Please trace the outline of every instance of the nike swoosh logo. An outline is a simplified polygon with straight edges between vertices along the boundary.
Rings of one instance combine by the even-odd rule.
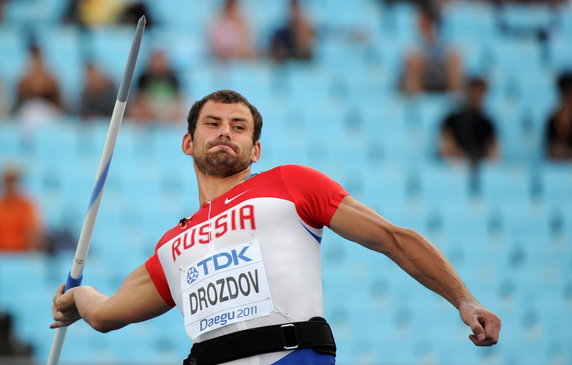
[[[226,198],[224,202],[224,204],[229,204],[231,202],[244,194],[250,190],[246,190],[237,195],[231,198]]]

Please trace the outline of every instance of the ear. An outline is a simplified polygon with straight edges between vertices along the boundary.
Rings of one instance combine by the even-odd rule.
[[[254,163],[258,162],[260,160],[261,152],[261,144],[258,140],[253,146],[251,150],[251,162]]]
[[[190,155],[192,156],[194,152],[193,149],[193,143],[192,138],[189,133],[187,133],[183,136],[182,145],[182,150],[186,155]]]

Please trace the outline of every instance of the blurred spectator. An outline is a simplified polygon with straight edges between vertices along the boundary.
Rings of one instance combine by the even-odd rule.
[[[280,62],[288,60],[310,60],[313,58],[315,37],[316,36],[314,27],[309,21],[303,11],[298,0],[290,0],[289,13],[286,23],[275,31],[271,38],[270,51],[270,55],[273,60]]]
[[[28,69],[19,82],[17,88],[17,96],[15,108],[15,112],[21,116],[24,124],[37,125],[47,123],[60,116],[63,110],[63,106],[60,94],[60,87],[58,82],[45,65],[42,53],[39,47],[32,45],[30,48]]]
[[[155,19],[152,15],[147,6],[144,2],[137,1],[135,2],[131,2],[125,6],[118,18],[118,22],[121,24],[129,24],[136,25],[141,17],[141,16],[145,15],[146,19],[146,29],[152,28],[155,24]]]
[[[5,9],[7,1],[8,0],[0,0],[0,22],[3,22],[4,20],[5,13]]]
[[[117,0],[73,0],[69,2],[69,6],[64,21],[76,24],[89,28],[108,25],[116,23],[125,6],[124,2]]]
[[[13,318],[10,313],[0,312],[0,359],[12,358],[15,361],[6,362],[3,364],[33,364],[32,358],[33,352],[33,348],[31,344],[21,341],[15,332],[13,326]]]
[[[253,53],[250,29],[247,21],[240,11],[240,5],[238,0],[225,0],[224,4],[219,14],[215,16],[208,30],[209,38],[209,44],[212,55],[216,58],[224,61],[234,59],[247,59],[253,56]]]
[[[127,2],[119,0],[71,0],[69,4],[63,21],[76,24],[86,28],[92,28],[115,24],[136,24],[142,15],[146,15],[146,28],[151,28],[154,24],[154,19],[148,10],[147,6],[144,2],[131,0]]]
[[[405,59],[405,64],[400,81],[400,89],[409,95],[413,95],[423,91],[428,92],[445,92],[458,91],[462,85],[462,68],[460,55],[441,38],[439,31],[439,17],[434,7],[420,7],[418,13],[417,25],[421,39],[420,47],[409,51]]]
[[[4,87],[4,84],[0,78],[0,119],[8,114],[8,104]]]
[[[44,248],[43,231],[35,203],[20,191],[20,172],[13,167],[6,167],[3,173],[3,181],[4,189],[0,199],[0,251],[7,252],[21,252],[33,250],[40,250]]]
[[[143,72],[138,79],[136,93],[133,103],[130,108],[129,112],[129,116],[140,121],[151,122],[174,121],[179,120],[182,116],[182,100],[180,82],[176,73],[172,68],[165,52],[156,49],[151,55],[147,68]]]
[[[548,119],[546,124],[545,139],[545,153],[547,158],[555,160],[572,160],[572,72],[564,72],[558,76],[556,85],[559,92],[559,103]]]
[[[79,112],[81,117],[85,119],[103,117],[110,117],[112,113],[116,99],[117,90],[113,81],[108,77],[98,68],[93,64],[88,62],[85,67],[85,76],[84,87],[82,91]]]
[[[487,85],[483,79],[477,78],[472,78],[467,83],[464,102],[458,110],[451,113],[446,117],[441,125],[439,147],[440,157],[456,159],[455,158],[465,159],[474,164],[479,162],[484,159],[495,159],[498,155],[498,150],[496,137],[496,133],[493,121],[487,116],[483,110],[483,101],[486,95]]]

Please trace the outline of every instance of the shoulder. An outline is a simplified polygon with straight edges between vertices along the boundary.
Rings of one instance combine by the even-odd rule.
[[[258,174],[257,179],[253,179],[253,184],[262,189],[274,189],[280,186],[286,189],[289,195],[296,195],[301,192],[312,194],[317,193],[321,194],[326,192],[331,189],[336,190],[340,188],[339,184],[327,175],[317,170],[307,166],[301,165],[282,165]]]
[[[494,130],[495,124],[494,120],[491,117],[486,111],[482,110],[480,111],[479,112],[479,117],[480,121],[486,128]]]
[[[320,171],[310,167],[302,165],[284,165],[276,168],[276,173],[280,175],[280,179],[288,191],[292,194],[297,193],[301,193],[313,195],[322,195],[327,194],[333,191],[343,190],[339,183],[324,173]]]
[[[180,223],[166,231],[160,239],[155,248],[155,252],[156,251],[162,246],[185,231],[185,230],[191,228],[189,227],[185,227]]]
[[[452,111],[451,111],[443,117],[442,124],[444,126],[450,126],[455,123],[455,121],[459,118],[460,112],[461,111],[457,109]]]
[[[289,164],[278,166],[272,169],[259,174],[259,175],[264,176],[268,179],[274,179],[282,181],[284,184],[288,185],[293,183],[306,185],[328,180],[327,181],[333,180],[324,173],[320,171],[310,167],[302,165]]]
[[[272,172],[281,174],[292,175],[301,174],[305,176],[308,175],[313,175],[326,176],[322,172],[307,166],[301,165],[289,164],[287,165],[282,165],[277,167],[267,172]]]

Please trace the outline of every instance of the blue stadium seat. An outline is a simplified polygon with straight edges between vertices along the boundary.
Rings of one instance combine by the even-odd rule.
[[[315,61],[280,66],[262,62],[232,62],[224,65],[211,63],[205,35],[208,22],[222,3],[172,0],[148,3],[159,24],[147,30],[138,70],[145,66],[149,49],[157,46],[166,49],[182,79],[185,105],[217,89],[234,88],[248,97],[264,113],[263,160],[253,168],[258,172],[283,163],[305,163],[330,175],[355,196],[394,223],[420,231],[446,254],[476,297],[503,318],[502,342],[490,349],[475,348],[467,338],[469,331],[448,303],[424,289],[386,257],[348,242],[325,230],[322,246],[326,317],[332,324],[339,348],[338,364],[394,364],[568,364],[572,359],[569,343],[572,313],[572,250],[571,165],[545,162],[541,149],[545,122],[557,98],[553,82],[557,72],[571,65],[569,4],[563,5],[549,43],[550,64],[543,64],[542,53],[535,42],[505,38],[495,26],[495,8],[488,4],[461,2],[448,5],[444,12],[444,36],[461,50],[465,71],[489,77],[489,109],[496,122],[502,157],[497,163],[483,165],[480,171],[481,196],[468,196],[468,166],[441,165],[434,157],[439,122],[451,105],[450,98],[402,98],[395,89],[406,50],[417,41],[415,10],[410,4],[381,4],[367,0],[352,2],[336,0],[303,3],[317,26],[318,41]],[[180,153],[180,143],[186,127],[183,120],[177,126],[142,128],[133,120],[123,121],[95,230],[84,282],[111,295],[131,270],[144,262],[163,233],[195,209],[197,189],[191,158]],[[87,125],[72,117],[28,136],[22,133],[15,118],[0,121],[0,166],[12,161],[25,164],[25,186],[41,205],[48,228],[81,227],[110,120],[103,118]],[[0,27],[0,78],[10,100],[16,83],[26,66],[26,43],[20,29],[32,23],[49,65],[61,80],[66,99],[77,100],[83,75],[80,45],[93,52],[94,61],[119,81],[134,31],[132,26],[96,29],[92,40],[82,38],[75,27],[53,25],[67,1],[9,1],[4,23]],[[67,363],[82,363],[93,360],[113,364],[131,362],[174,363],[185,357],[190,347],[177,309],[163,317],[110,334],[99,334],[82,322],[71,327],[61,360]],[[73,257],[68,251],[49,261],[40,256],[0,255],[0,306],[15,310],[18,332],[35,343],[38,361],[46,360],[51,342],[49,300],[59,282],[63,281]],[[242,4],[260,49],[266,49],[269,35],[284,15],[288,1],[263,3],[248,0]],[[534,7],[509,8],[504,13],[511,24],[546,22],[546,9],[539,15]],[[344,32],[357,30],[368,34],[364,43],[348,41]]]
[[[497,31],[495,22],[494,9],[492,5],[485,3],[458,2],[450,5],[444,9],[443,26],[443,33],[457,51],[458,50],[462,59],[463,67],[466,70],[467,74],[480,75],[484,74],[490,66],[491,57],[492,55],[488,45],[494,40],[497,35]]]
[[[152,28],[146,29],[144,37],[145,41],[151,49],[160,49],[165,51],[172,66],[178,73],[182,73],[190,69],[203,67],[201,66],[208,61],[209,52],[206,42],[203,41],[206,37],[204,29],[194,29],[199,23],[188,21],[189,29],[182,29],[165,26],[157,26]]]
[[[151,2],[147,3],[152,14],[156,16],[158,24],[166,29],[184,33],[194,37],[202,37],[204,40],[204,33],[209,21],[214,15],[219,8],[219,2],[210,2],[199,5],[183,0],[167,0],[169,1]]]
[[[5,16],[7,22],[24,26],[34,26],[38,24],[42,24],[49,23],[53,24],[60,20],[66,9],[67,1],[50,0],[48,1],[28,0],[30,1],[23,1],[9,2],[6,7]]]
[[[470,171],[467,165],[460,164],[455,166],[451,166],[439,164],[428,164],[419,170],[421,198],[428,208],[432,208],[439,207],[443,209],[454,209],[454,206],[467,206],[470,195]]]
[[[11,107],[16,100],[16,89],[20,76],[25,72],[27,65],[27,45],[26,41],[22,36],[20,28],[13,25],[4,23],[6,24],[0,24],[0,48],[5,56],[0,57],[0,83],[2,86],[6,99],[5,103],[7,107]]]
[[[481,166],[479,173],[479,179],[481,186],[481,194],[484,204],[490,207],[502,206],[509,204],[514,208],[526,206],[530,204],[531,196],[531,190],[530,181],[527,170],[517,165],[512,166],[495,163],[486,163]]]
[[[509,26],[520,29],[528,29],[549,28],[552,24],[555,10],[546,4],[507,4],[502,7],[500,12],[503,19]]]
[[[490,44],[494,60],[494,69],[501,73],[506,73],[513,76],[518,76],[529,70],[535,70],[540,68],[542,59],[538,43],[534,39],[520,38],[496,37]]]
[[[78,146],[78,137],[83,131],[76,125],[79,121],[75,119],[67,119],[61,118],[57,123],[34,128],[31,132],[26,134],[26,136],[30,144],[30,148],[33,152],[33,158],[40,164],[57,164],[66,163],[70,166],[76,165],[78,156],[77,152]]]
[[[572,203],[572,191],[568,188],[572,182],[572,168],[569,164],[563,163],[547,163],[541,166],[541,173],[540,177],[542,186],[542,190],[545,201],[549,206],[561,207],[569,211],[570,203]]]
[[[90,55],[94,63],[102,68],[115,82],[118,86],[124,71],[135,30],[133,26],[124,25],[126,26],[113,26],[94,29],[91,33],[90,38],[85,40],[88,44],[87,46],[90,51]],[[137,80],[138,72],[145,67],[147,61],[145,56],[150,54],[149,49],[149,44],[146,42],[142,42],[141,47],[140,54],[134,76],[134,80]]]
[[[482,44],[492,39],[496,36],[495,10],[492,4],[484,3],[458,2],[444,8],[443,25],[443,30],[446,36],[452,39],[461,40],[470,40],[474,41],[478,44]]]
[[[416,30],[416,10],[414,5],[404,2],[398,2],[382,8],[381,16],[382,26],[385,31],[393,41],[400,44],[412,43],[417,35]]]
[[[497,101],[495,106],[491,109],[491,116],[495,121],[495,125],[500,156],[503,161],[510,163],[517,163],[534,157],[538,157],[539,153],[539,148],[536,137],[532,135],[533,131],[527,130],[527,124],[531,115],[526,109],[519,104],[505,101]]]
[[[27,152],[26,143],[27,141],[22,129],[18,124],[18,120],[14,119],[5,119],[0,125],[0,163],[4,164],[10,162],[14,163],[18,162],[9,160],[18,160],[26,156]]]

